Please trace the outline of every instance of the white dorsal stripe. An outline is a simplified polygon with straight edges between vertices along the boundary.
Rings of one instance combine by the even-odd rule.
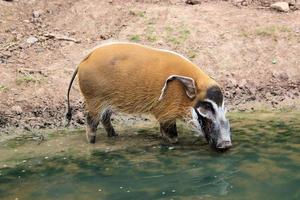
[[[193,64],[191,61],[182,55],[173,51],[164,49],[156,48],[145,45],[140,44],[136,43],[120,41],[121,42],[115,41],[111,41],[109,42],[103,43],[96,46],[90,51],[89,52],[85,57],[84,55],[84,59],[86,58],[95,50],[102,47],[111,45],[116,44],[122,44],[135,45],[143,47],[154,50],[164,52],[170,53],[176,55],[189,62]]]

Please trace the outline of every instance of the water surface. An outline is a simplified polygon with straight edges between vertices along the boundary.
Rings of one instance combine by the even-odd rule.
[[[180,126],[180,141],[178,145],[170,146],[163,144],[158,135],[158,129],[155,125],[144,128],[139,127],[124,129],[118,139],[107,139],[103,134],[99,137],[96,145],[92,146],[85,143],[84,132],[80,131],[50,137],[39,145],[35,142],[31,142],[20,145],[7,143],[0,148],[0,199],[62,199],[66,200],[71,199],[177,199],[272,199],[300,199],[300,115],[293,113],[252,113],[248,114],[231,114],[232,133],[234,147],[225,153],[218,153],[210,149],[206,144],[204,140],[195,138],[186,127]]]

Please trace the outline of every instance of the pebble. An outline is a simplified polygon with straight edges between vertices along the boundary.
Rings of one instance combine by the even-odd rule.
[[[170,147],[167,149],[171,150],[175,149],[175,147]]]
[[[21,107],[19,106],[14,106],[11,108],[12,112],[16,113],[18,115],[22,114],[22,112],[23,112]]]
[[[271,8],[278,11],[283,12],[288,12],[289,10],[289,4],[286,2],[277,2],[275,3],[270,5]]]
[[[45,156],[47,157],[44,157],[44,159],[48,159],[50,157]]]
[[[32,36],[31,36],[25,41],[29,44],[33,44],[39,41],[38,40],[36,37]]]
[[[161,40],[160,39],[157,43],[159,44],[157,45],[163,45],[165,43]]]
[[[194,5],[201,4],[201,1],[199,0],[186,0],[185,3],[190,5]]]
[[[32,12],[32,16],[35,18],[39,18],[41,16],[43,12],[42,10],[37,10]]]

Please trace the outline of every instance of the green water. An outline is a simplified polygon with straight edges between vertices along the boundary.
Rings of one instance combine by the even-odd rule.
[[[281,199],[300,199],[300,117],[299,113],[275,114],[267,114],[253,113],[249,114],[231,114],[233,148],[224,153],[217,153],[210,149],[204,142],[187,133],[180,136],[178,145],[170,146],[161,143],[157,133],[157,128],[149,128],[149,135],[147,135],[147,129],[133,134],[127,129],[127,134],[116,142],[101,136],[94,148],[87,144],[80,146],[84,141],[84,132],[73,133],[69,136],[60,136],[57,141],[64,139],[63,150],[53,147],[57,151],[53,154],[46,148],[47,142],[34,146],[31,155],[16,155],[16,165],[7,166],[3,164],[11,162],[12,158],[3,158],[0,163],[0,199],[62,199],[66,200],[87,199],[226,199]],[[180,131],[188,132],[188,129],[180,127]],[[113,148],[123,144],[124,148]],[[17,147],[6,147],[13,151]],[[68,146],[68,141],[73,144]],[[24,162],[22,157],[27,157]],[[87,146],[88,150],[82,150]]]

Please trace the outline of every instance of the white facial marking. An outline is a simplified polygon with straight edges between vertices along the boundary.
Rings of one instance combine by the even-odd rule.
[[[198,120],[198,116],[195,110],[193,109],[195,108],[191,108],[191,113],[192,119],[188,122],[194,127],[198,134],[196,135],[200,136],[204,136],[204,134],[202,130],[202,128]]]
[[[212,104],[214,111],[215,109],[216,116],[217,117],[215,117],[217,121],[224,121],[226,120],[225,113],[224,104],[224,100],[221,107],[218,107],[216,103],[213,101],[209,99],[205,99],[204,101],[211,103],[211,106]]]

